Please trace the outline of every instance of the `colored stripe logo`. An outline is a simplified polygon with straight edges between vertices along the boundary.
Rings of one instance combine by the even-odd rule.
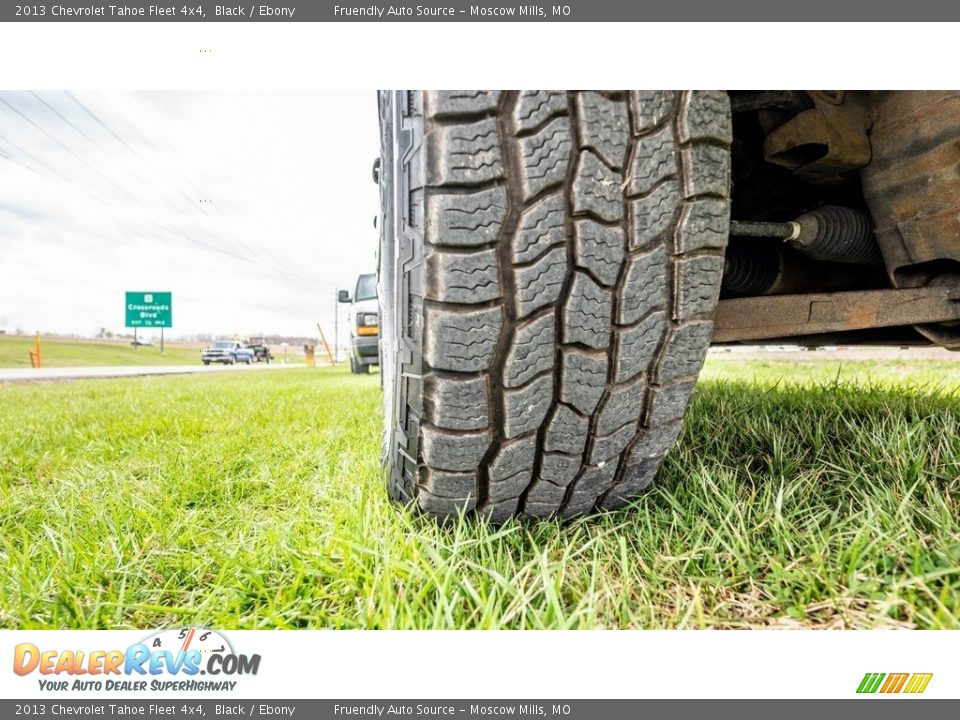
[[[857,689],[857,694],[871,694],[875,693],[890,694],[900,693],[911,694],[919,694],[924,692],[933,676],[933,673],[866,673]]]

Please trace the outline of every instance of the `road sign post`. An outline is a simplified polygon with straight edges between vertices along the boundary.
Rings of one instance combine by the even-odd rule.
[[[164,328],[172,328],[172,292],[141,292],[127,291],[125,295],[125,327],[134,328],[134,345],[138,347],[137,328],[161,328],[161,355],[164,351]]]

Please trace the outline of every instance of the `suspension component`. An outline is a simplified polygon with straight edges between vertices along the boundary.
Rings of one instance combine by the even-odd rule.
[[[731,220],[729,234],[734,237],[771,238],[786,240],[792,240],[797,238],[801,230],[799,223],[793,221],[783,222],[737,221]]]
[[[796,249],[815,260],[865,265],[882,265],[882,256],[871,229],[870,221],[864,213],[850,208],[835,206],[824,206],[800,216],[795,222],[801,227],[795,238],[787,241]]]
[[[722,291],[725,296],[739,297],[765,295],[775,289],[782,275],[782,250],[779,246],[753,241],[739,242],[731,241],[726,252],[722,282]],[[731,234],[735,235],[733,228],[731,222]]]
[[[782,239],[809,258],[820,261],[864,265],[882,265],[882,256],[871,230],[870,221],[864,213],[850,208],[835,206],[824,206],[799,216],[795,221],[781,222],[730,221],[730,235],[736,237],[767,238]]]

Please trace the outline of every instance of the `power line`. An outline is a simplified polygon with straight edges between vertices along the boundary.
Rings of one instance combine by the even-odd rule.
[[[217,252],[275,273],[287,280],[310,282],[308,278],[283,271],[275,267],[244,256],[227,249],[222,241],[208,229],[200,227],[214,239],[220,241],[222,246],[217,246],[202,242],[171,227],[154,220],[148,221],[170,234],[184,239],[193,244],[210,251]],[[55,142],[57,145],[92,169],[98,174],[133,200],[137,199],[92,165],[31,118],[0,96],[0,101],[33,127]],[[61,183],[72,189],[71,184],[59,173],[38,158],[7,138],[2,138],[24,155],[60,178]],[[67,93],[108,132],[132,152],[146,162],[129,144],[87,107],[71,95]],[[59,113],[54,113],[99,148],[99,144]],[[169,198],[161,197],[165,202],[181,215],[196,222],[180,209],[170,203]],[[103,205],[108,206],[103,200],[87,192],[79,192]],[[143,183],[143,178],[134,172],[134,176]],[[301,289],[313,295],[314,289]],[[117,220],[125,227],[130,228],[123,220]],[[44,106],[50,107],[49,103],[44,102]],[[148,236],[153,234],[147,231]]]
[[[17,160],[8,153],[3,153],[6,158],[28,170],[54,181],[97,202],[107,208],[112,209],[111,205],[97,196],[76,187],[60,173],[28,151],[1,134],[0,139],[49,172],[45,173]],[[210,251],[216,252],[226,255],[242,262],[249,263],[267,270],[276,271],[275,269],[225,249],[203,243],[168,225],[163,225],[156,221],[148,221],[167,233]],[[115,218],[122,228],[135,231],[157,239],[164,244],[169,244],[160,236],[132,220],[133,224],[122,219]]]
[[[67,96],[109,133],[115,138],[130,152],[139,159],[165,181],[170,182],[161,172],[130,144],[102,118],[70,92],[64,92]],[[308,283],[306,288],[310,293],[315,292],[314,280],[298,274],[285,265],[278,257],[269,258],[281,267],[266,266],[286,276],[286,279]],[[112,109],[123,124],[143,141],[146,140],[123,116],[116,108]],[[253,255],[262,255],[234,234],[230,233],[236,243]],[[171,183],[177,193],[186,200],[192,209],[196,207],[193,202],[182,190]],[[189,180],[185,179],[199,195],[200,191]],[[203,228],[209,234],[219,240],[209,229]],[[200,208],[201,213],[208,217],[203,208]],[[188,218],[201,227],[194,218]]]

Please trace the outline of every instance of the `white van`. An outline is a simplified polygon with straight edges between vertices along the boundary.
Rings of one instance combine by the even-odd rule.
[[[379,310],[377,298],[376,273],[359,275],[352,299],[347,289],[339,291],[338,300],[343,303],[350,303],[349,323],[350,329],[351,350],[350,354],[351,370],[354,374],[367,374],[371,365],[379,366]]]

